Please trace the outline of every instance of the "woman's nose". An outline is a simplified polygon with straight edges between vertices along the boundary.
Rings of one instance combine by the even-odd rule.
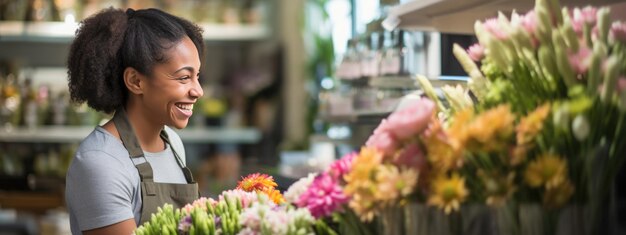
[[[202,87],[199,82],[199,80],[196,80],[194,83],[194,84],[189,93],[190,95],[191,96],[196,99],[202,97],[203,95],[203,91]]]

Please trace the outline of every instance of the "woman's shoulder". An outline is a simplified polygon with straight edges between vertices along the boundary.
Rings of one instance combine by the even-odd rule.
[[[124,164],[130,161],[127,150],[124,147],[121,141],[103,128],[98,126],[81,142],[76,151],[75,160],[82,161],[94,161],[98,162],[116,160],[113,162]]]

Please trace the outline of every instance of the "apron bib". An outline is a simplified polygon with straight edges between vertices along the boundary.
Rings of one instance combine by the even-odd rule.
[[[144,158],[145,162],[135,165],[140,176],[141,182],[141,191],[142,203],[140,223],[138,226],[150,220],[152,214],[157,212],[157,208],[162,206],[166,203],[173,205],[176,208],[180,208],[193,201],[199,198],[198,185],[194,180],[190,170],[185,165],[184,167],[178,155],[170,143],[166,132],[163,129],[160,134],[161,138],[170,146],[179,166],[182,170],[188,184],[156,183],[153,179],[153,171],[151,166],[145,157],[126,114],[125,109],[121,108],[114,113],[113,120],[124,146],[130,154],[130,158]]]

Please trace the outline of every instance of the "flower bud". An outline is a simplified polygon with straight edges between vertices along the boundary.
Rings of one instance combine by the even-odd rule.
[[[548,41],[552,32],[552,26],[550,12],[547,2],[547,0],[536,0],[535,10],[537,19],[538,20],[537,31],[538,38],[543,42]]]
[[[553,123],[558,127],[563,129],[567,129],[569,125],[570,118],[569,116],[569,112],[566,105],[561,105],[563,106],[556,107],[553,116]]]
[[[619,96],[618,105],[619,110],[622,112],[626,112],[626,92],[622,92]]]
[[[580,114],[575,117],[575,118],[572,123],[572,130],[575,137],[578,141],[583,141],[588,137],[590,130],[589,122],[588,122],[586,117],[584,115]]]
[[[578,38],[569,20],[566,20],[560,28],[561,35],[562,35],[565,42],[571,51],[578,51],[579,47]]]
[[[546,77],[550,76],[554,76],[558,74],[558,70],[555,62],[554,55],[554,51],[552,47],[544,44],[540,46],[538,52],[539,62],[542,66],[543,72]]]
[[[569,63],[566,47],[561,35],[558,31],[553,31],[553,39],[555,51],[556,62],[557,68],[563,78],[564,81],[567,86],[570,87],[574,86],[576,82],[575,75]]]
[[[607,101],[611,99],[615,90],[616,85],[618,76],[619,68],[620,64],[619,63],[619,59],[615,56],[610,56],[605,65],[604,70],[604,82],[601,97],[603,101]]]
[[[595,43],[594,45],[593,52],[589,66],[589,70],[587,78],[587,89],[590,94],[593,95],[597,94],[598,88],[602,80],[601,69],[602,61],[606,58],[607,50],[605,45],[601,43]]]
[[[610,12],[610,8],[606,7],[601,7],[597,12],[597,17],[598,21],[597,24],[599,36],[601,42],[606,44],[608,41],[608,35],[609,29],[611,26]]]

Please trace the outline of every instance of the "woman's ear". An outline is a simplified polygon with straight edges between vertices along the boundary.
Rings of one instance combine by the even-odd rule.
[[[131,67],[128,67],[124,70],[123,77],[125,85],[130,92],[134,94],[141,94],[143,93],[142,89],[142,85],[143,85],[141,77],[142,75],[135,69]]]

